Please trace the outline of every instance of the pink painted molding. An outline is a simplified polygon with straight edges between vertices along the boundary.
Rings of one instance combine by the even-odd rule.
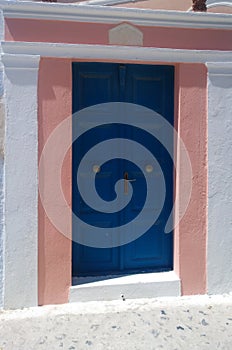
[[[177,247],[175,252],[178,256],[175,255],[175,260],[178,264],[178,267],[175,263],[175,268],[179,273],[182,285],[182,294],[185,295],[206,293],[206,255],[207,233],[207,70],[204,64],[180,64],[179,69],[179,94],[178,117],[178,131],[188,150],[191,161],[193,174],[192,183],[192,194],[188,209],[178,228],[177,227],[175,240]],[[177,179],[177,185],[181,195],[181,185],[185,180],[185,170],[181,163],[180,158],[180,179]]]
[[[192,5],[192,1],[190,0],[171,0],[173,1],[167,0],[145,0],[140,1],[134,1],[128,2],[124,4],[119,4],[116,6],[123,7],[152,9],[166,10],[187,11]]]
[[[114,28],[116,25],[109,24],[72,22],[24,19],[15,19],[7,18],[5,21],[5,41],[12,41],[39,42],[64,43],[95,44],[109,45],[109,41],[108,34],[110,29]],[[179,49],[218,50],[232,50],[231,32],[229,30],[207,29],[174,28],[162,27],[136,26],[143,34],[143,46],[148,47],[171,48]]]
[[[39,305],[60,303],[64,303],[68,301],[69,290],[71,283],[71,241],[60,233],[57,230],[48,219],[40,202],[39,203],[39,270],[38,274],[39,290]],[[39,150],[39,156],[49,136],[56,126],[72,113],[71,68],[71,64],[70,60],[56,59],[42,59],[40,63],[39,75],[38,100]],[[62,187],[67,201],[71,206],[71,152],[69,152],[64,160],[62,179]],[[71,129],[70,131],[70,141],[71,139]]]

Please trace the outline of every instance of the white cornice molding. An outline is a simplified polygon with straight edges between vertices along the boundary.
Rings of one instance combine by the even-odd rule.
[[[232,7],[232,1],[215,0],[214,0],[208,0],[207,3],[207,8],[220,7],[218,6],[227,7]],[[188,11],[192,11],[192,7],[191,6],[188,10]]]
[[[208,0],[207,3],[207,7],[209,8],[221,6],[232,7],[232,1],[215,0]]]
[[[208,73],[209,75],[226,76],[232,76],[232,61],[230,62],[213,62],[207,63]]]
[[[193,63],[220,62],[232,62],[232,51],[198,50],[171,49],[167,48],[158,48],[129,46],[105,45],[64,44],[62,43],[49,43],[9,42],[2,42],[2,58],[4,63],[7,60],[13,59],[13,56],[18,57],[17,61],[21,55],[30,57],[34,54],[35,60],[40,56],[45,57],[70,58],[75,59],[87,59],[91,61],[96,60],[112,60],[137,62],[141,61],[146,62],[155,62],[180,63],[178,62]]]
[[[81,5],[95,5],[110,6],[122,4],[127,3],[135,3],[140,1],[142,0],[90,0],[88,1],[83,1],[78,3]]]
[[[37,69],[37,71],[39,67],[40,57],[39,55],[33,55],[23,54],[19,55],[11,54],[2,54],[1,57],[1,61],[6,69],[21,69],[32,70]]]
[[[74,4],[48,3],[41,2],[7,1],[0,0],[0,9],[2,9],[4,17],[9,18],[41,19],[46,20],[74,21],[100,23],[116,23],[127,22],[135,24],[133,25],[156,26],[174,27],[185,28],[215,28],[232,30],[232,16],[229,14],[221,14],[192,12],[151,10],[147,9],[124,8],[108,6],[94,6]]]
[[[87,1],[79,2],[79,4],[88,5],[96,5],[109,6],[122,4],[127,3],[135,3],[143,1],[144,0],[91,0]],[[232,6],[232,2],[231,1],[215,0],[208,0],[207,3],[207,7],[210,8],[210,7],[223,6],[231,7]],[[190,11],[192,7],[188,10]]]
[[[96,5],[109,6],[118,5],[126,3],[135,3],[143,1],[144,0],[91,0],[87,1],[79,2],[79,4],[84,5]],[[232,1],[216,0],[207,0],[207,6],[208,8],[220,6],[232,7]],[[188,11],[190,11],[192,10],[192,6],[191,9],[190,7]]]

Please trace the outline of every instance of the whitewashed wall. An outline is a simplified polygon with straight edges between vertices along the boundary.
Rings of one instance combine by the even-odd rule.
[[[4,203],[4,214],[5,236],[4,246],[5,252],[4,257],[5,261],[4,290],[4,308],[17,308],[37,305],[38,283],[37,279],[38,259],[38,145],[37,118],[37,86],[38,76],[39,56],[19,55],[9,55],[3,55],[2,60],[4,67],[4,94],[6,106],[5,121],[5,150],[4,183],[5,196]]]
[[[0,309],[3,305],[3,295],[4,289],[3,291],[4,271],[4,106],[3,102],[2,75],[3,71],[0,66]]]
[[[4,307],[3,306],[3,292],[4,270],[3,265],[4,267],[4,259],[3,261],[4,254],[3,247],[4,233],[3,228],[4,230],[4,220],[3,216],[4,200],[3,181],[4,176],[3,173],[4,165],[4,161],[1,153],[0,156],[0,308]]]
[[[4,275],[4,134],[5,130],[4,125],[5,114],[4,107],[4,100],[3,93],[4,95],[3,80],[3,66],[0,62],[0,308],[4,307],[3,306],[3,295],[4,291],[3,287]],[[4,24],[2,11],[0,11],[0,40],[2,40],[4,35],[3,22]]]
[[[220,294],[232,291],[232,63],[212,63],[208,65],[208,92],[209,96],[208,103],[208,260],[208,292],[211,294]]]

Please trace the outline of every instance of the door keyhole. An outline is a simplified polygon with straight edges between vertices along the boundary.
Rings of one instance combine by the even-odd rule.
[[[128,194],[128,182],[133,182],[137,180],[135,179],[129,179],[128,176],[128,172],[125,172],[124,175],[124,194]]]
[[[128,172],[125,172],[124,175],[124,194],[128,194]]]

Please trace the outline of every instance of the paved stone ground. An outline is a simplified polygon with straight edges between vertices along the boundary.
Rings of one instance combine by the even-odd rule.
[[[0,311],[0,349],[9,350],[53,349],[82,350],[156,350],[160,349],[171,350],[185,349],[190,350],[219,349],[232,350],[232,295],[209,297],[205,296],[195,297],[125,300],[106,302],[98,302],[78,303],[56,306],[50,306],[12,311]]]

